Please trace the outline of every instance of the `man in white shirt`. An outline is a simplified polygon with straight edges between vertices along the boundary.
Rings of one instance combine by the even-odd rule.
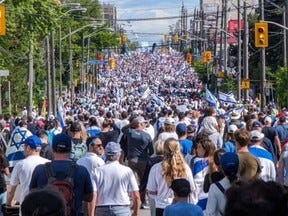
[[[120,159],[121,151],[120,144],[114,142],[110,142],[105,146],[106,160],[106,164],[98,168],[94,179],[96,187],[97,195],[96,200],[96,215],[104,215],[117,214],[117,212],[121,212],[124,215],[131,215],[130,211],[130,201],[129,194],[130,192],[133,202],[133,212],[132,216],[139,216],[139,209],[141,204],[138,185],[136,179],[132,170],[128,167],[120,164],[118,160]]]
[[[261,166],[261,178],[265,181],[276,181],[276,169],[273,161],[273,157],[272,154],[263,147],[262,148],[263,137],[264,139],[264,134],[257,130],[252,130],[250,133],[250,138],[251,144],[249,148],[248,147],[249,152],[260,160]]]
[[[24,141],[24,152],[26,156],[26,158],[16,164],[12,172],[11,178],[10,181],[10,191],[8,192],[7,203],[8,206],[12,204],[12,202],[17,186],[20,184],[21,193],[20,194],[19,203],[21,204],[24,199],[24,198],[29,192],[29,186],[31,179],[32,174],[36,166],[40,164],[44,164],[50,160],[40,157],[41,143],[41,142],[40,138],[34,135],[29,137]]]
[[[97,168],[105,164],[104,160],[97,155],[98,149],[99,148],[103,148],[102,142],[99,138],[95,137],[89,137],[86,142],[87,147],[88,151],[86,152],[84,156],[77,160],[77,164],[85,167],[89,173],[91,177],[91,181],[93,179],[96,172]],[[93,194],[93,198],[92,202],[88,203],[88,209],[89,215],[94,215],[95,208],[96,202],[96,188],[95,181],[92,181],[93,189],[94,193]]]

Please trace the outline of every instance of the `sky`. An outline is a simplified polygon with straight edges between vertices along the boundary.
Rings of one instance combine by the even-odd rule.
[[[199,8],[199,0],[100,0],[101,3],[109,3],[115,5],[117,9],[117,19],[149,18],[159,17],[180,16],[182,1],[187,11],[188,9],[188,14],[193,14],[195,8]],[[163,39],[163,35],[169,31],[169,25],[172,25],[176,23],[177,19],[168,19],[164,20],[142,21],[121,22],[117,22],[127,31],[127,34],[130,40],[144,41],[150,44],[156,42],[156,43]],[[140,34],[142,33],[149,33],[147,34]]]

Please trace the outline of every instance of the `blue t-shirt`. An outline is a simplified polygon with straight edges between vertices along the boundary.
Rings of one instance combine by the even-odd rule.
[[[183,139],[185,140],[179,140],[180,146],[181,151],[184,156],[191,153],[192,147],[193,147],[193,143],[192,141],[188,139]]]
[[[87,194],[91,194],[93,193],[93,189],[91,180],[90,175],[85,167],[82,166],[78,164],[74,174],[74,183],[75,205],[75,209],[77,214],[75,215],[79,216],[83,215],[82,207],[83,195]],[[45,165],[42,164],[37,166],[33,172],[30,184],[29,189],[41,188],[45,187],[48,183],[48,180],[45,168]],[[53,170],[56,174],[57,178],[65,178],[65,176],[72,164],[73,163],[69,160],[56,160],[51,162],[51,166]]]
[[[230,140],[229,140],[225,142],[222,147],[226,152],[237,153],[236,145],[234,141]]]
[[[203,212],[201,208],[199,206],[188,203],[182,202],[177,202],[177,203],[167,206],[164,210],[163,216],[173,216],[177,215],[194,216],[203,216]]]

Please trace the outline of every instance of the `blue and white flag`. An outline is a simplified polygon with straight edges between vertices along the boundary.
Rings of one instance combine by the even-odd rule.
[[[64,114],[64,107],[62,97],[59,97],[58,102],[58,107],[57,116],[61,126],[63,128],[65,127]]]
[[[219,101],[226,102],[224,103],[236,104],[237,102],[233,93],[231,92],[230,92],[227,94],[219,91],[218,96]]]
[[[24,149],[24,144],[27,137],[32,136],[32,133],[27,129],[26,128],[17,126],[13,131],[11,135],[11,137],[8,143],[6,151],[6,156],[9,162],[9,166],[13,168],[16,164],[17,163],[25,158]]]
[[[151,94],[151,90],[148,86],[147,88],[144,92],[142,96],[142,99],[147,99],[150,95]]]
[[[163,98],[159,96],[154,94],[150,99],[152,101],[158,105],[160,107],[164,107],[165,106],[164,99]]]
[[[214,94],[207,89],[209,88],[206,88],[206,100],[209,104],[211,106],[216,108],[216,111],[219,107],[219,102],[217,98],[213,95]]]
[[[245,108],[244,106],[240,106],[242,107],[234,108],[233,108],[229,110],[223,114],[226,120],[229,121],[230,121],[230,118],[231,114],[233,111],[239,113],[241,115]]]

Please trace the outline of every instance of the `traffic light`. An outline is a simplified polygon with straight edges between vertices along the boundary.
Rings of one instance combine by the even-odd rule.
[[[192,62],[192,54],[191,53],[187,53],[186,56],[186,60],[191,66]]]
[[[207,61],[210,62],[212,59],[212,52],[210,51],[205,51],[205,54],[204,54]]]
[[[164,41],[168,42],[167,41],[169,40],[169,38],[168,34],[164,34]]]
[[[124,43],[127,41],[127,35],[125,34],[124,33],[121,37],[121,42]]]
[[[0,6],[0,36],[2,36],[6,35],[6,19],[5,10],[5,6]]]
[[[176,35],[175,34],[173,38],[174,42],[174,43],[178,44],[179,42],[179,38],[177,34]]]
[[[109,66],[111,70],[114,70],[116,66],[116,62],[114,58],[110,58],[109,61]]]
[[[260,23],[255,23],[255,47],[264,48],[264,47],[268,47],[268,23],[262,22]]]

